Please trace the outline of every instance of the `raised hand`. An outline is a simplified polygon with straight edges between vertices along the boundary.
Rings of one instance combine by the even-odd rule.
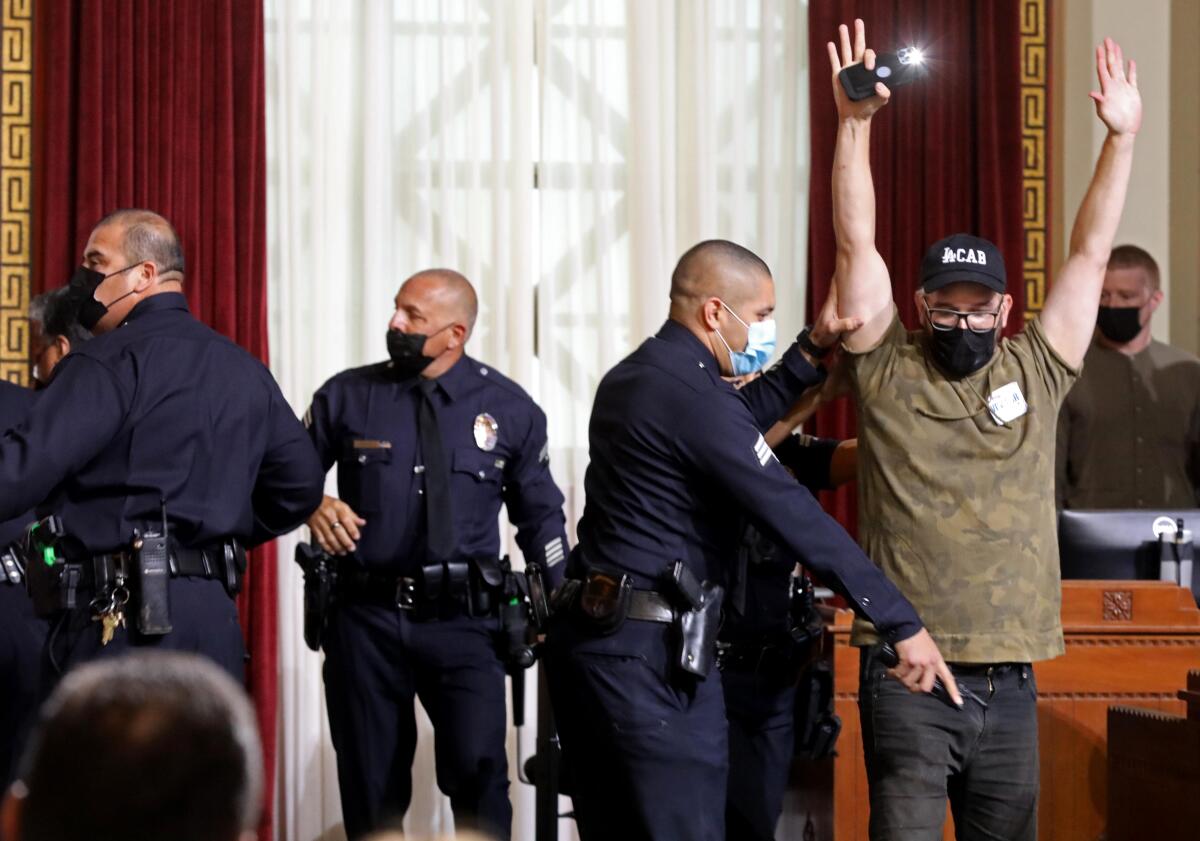
[[[838,45],[831,41],[827,45],[832,71],[832,83],[838,115],[840,120],[853,119],[867,120],[887,103],[890,97],[890,91],[883,83],[877,82],[875,86],[876,95],[861,101],[851,101],[844,91],[837,75],[846,67],[862,62],[869,69],[875,69],[875,51],[866,48],[865,25],[861,19],[854,19],[854,41],[852,46],[848,27],[844,24],[839,26],[840,53]]]
[[[835,279],[831,279],[828,295],[811,329],[810,338],[814,344],[821,348],[831,348],[839,342],[843,334],[857,330],[862,326],[862,319],[857,317],[840,317],[838,313],[837,291]]]
[[[1137,84],[1136,61],[1130,60],[1126,69],[1121,47],[1110,38],[1105,38],[1103,44],[1096,46],[1096,60],[1100,91],[1088,94],[1095,101],[1097,114],[1113,135],[1136,134],[1140,128],[1142,116],[1142,103]]]

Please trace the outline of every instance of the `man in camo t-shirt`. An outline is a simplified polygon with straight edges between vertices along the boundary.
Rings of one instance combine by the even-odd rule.
[[[878,658],[872,627],[858,622],[851,640],[863,648],[859,703],[871,801],[871,839],[940,840],[949,797],[958,838],[1036,838],[1038,778],[1036,691],[1030,663],[1063,653],[1054,498],[1055,435],[1059,407],[1078,374],[1092,335],[1108,256],[1124,202],[1141,111],[1134,64],[1126,71],[1120,48],[1109,39],[1096,50],[1100,92],[1091,94],[1108,133],[1071,236],[1070,251],[1039,317],[1012,339],[998,339],[1012,311],[1003,258],[993,243],[962,233],[931,246],[921,266],[922,287],[915,295],[922,328],[909,334],[897,318],[887,267],[874,246],[875,208],[869,161],[870,118],[891,96],[881,83],[870,99],[852,103],[836,78],[842,67],[861,61],[873,69],[875,55],[866,49],[862,21],[856,21],[853,47],[847,27],[829,47],[839,119],[833,177],[833,209],[838,248],[836,281],[840,316],[862,318],[864,327],[845,337],[859,420],[860,531],[864,548],[919,611],[959,683],[983,699],[987,708],[969,699],[962,710],[904,689],[905,668],[888,671]]]

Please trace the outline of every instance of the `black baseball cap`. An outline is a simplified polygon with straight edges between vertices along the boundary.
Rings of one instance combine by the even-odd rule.
[[[963,233],[957,233],[940,240],[931,246],[921,262],[921,284],[924,292],[931,292],[956,282],[972,282],[981,284],[996,292],[1004,293],[1006,289],[1006,272],[1003,258],[999,249],[988,240]]]

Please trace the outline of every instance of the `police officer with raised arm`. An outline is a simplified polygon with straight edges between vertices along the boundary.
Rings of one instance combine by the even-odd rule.
[[[50,515],[24,539],[30,590],[37,609],[52,619],[47,649],[50,677],[76,663],[145,646],[194,650],[219,663],[237,680],[243,680],[244,647],[232,594],[240,587],[246,548],[298,526],[320,502],[321,470],[311,444],[268,370],[247,352],[191,317],[183,294],[184,258],[176,232],[163,216],[144,210],[121,210],[107,216],[92,231],[70,286],[79,303],[79,321],[97,336],[65,357],[23,421],[0,439],[0,520],[35,507]]]
[[[561,579],[567,547],[561,494],[550,473],[545,415],[521,387],[493,368],[464,354],[479,307],[473,286],[457,271],[434,269],[417,273],[402,283],[386,335],[389,360],[337,374],[316,393],[306,422],[326,471],[336,463],[339,499],[327,497],[308,523],[316,540],[327,551],[339,556],[336,593],[323,636],[325,686],[347,834],[354,840],[381,826],[398,826],[410,803],[416,732],[414,699],[418,697],[433,721],[437,785],[450,798],[457,828],[471,827],[503,839],[512,831],[506,746],[505,670],[514,595],[511,574],[500,564],[499,513],[504,505],[528,566],[534,562],[547,572],[547,589]]]
[[[913,608],[778,461],[762,434],[820,374],[793,344],[776,368],[738,392],[721,377],[759,369],[773,350],[774,283],[767,265],[749,250],[724,240],[702,242],[683,255],[672,277],[670,316],[658,333],[605,375],[598,389],[589,428],[591,461],[585,479],[587,502],[565,581],[556,598],[547,667],[581,838],[723,839],[728,763],[727,731],[720,680],[710,673],[727,566],[735,555],[743,515],[847,598],[856,611],[872,619],[896,645],[909,688],[929,690],[938,676],[956,693],[951,675]],[[850,323],[840,321],[837,330],[801,333],[804,344],[830,346]],[[765,392],[779,399],[770,412],[755,414]],[[798,388],[780,387],[784,372]]]

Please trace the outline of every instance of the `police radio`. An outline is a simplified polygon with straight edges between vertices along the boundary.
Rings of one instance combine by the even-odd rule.
[[[893,53],[882,53],[877,55],[873,69],[869,69],[861,62],[848,66],[839,72],[838,78],[849,99],[853,101],[859,101],[867,99],[874,95],[876,83],[883,82],[890,90],[911,83],[925,75],[924,57],[922,51],[915,47],[904,47]]]

